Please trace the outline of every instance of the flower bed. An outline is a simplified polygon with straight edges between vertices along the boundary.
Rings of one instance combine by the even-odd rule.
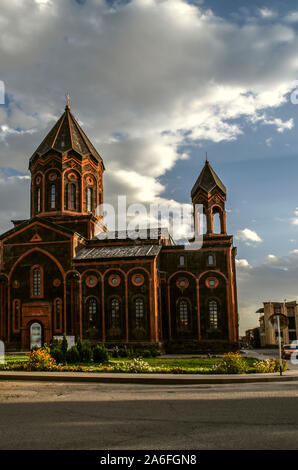
[[[270,373],[279,371],[279,361],[275,359],[269,359],[265,361],[255,361],[252,367],[247,360],[242,358],[239,353],[230,353],[226,354],[213,365],[206,367],[189,367],[165,365],[157,366],[152,365],[140,358],[136,358],[132,360],[118,361],[108,362],[104,364],[90,364],[86,365],[76,364],[71,365],[58,364],[44,347],[36,351],[31,351],[27,362],[8,363],[0,366],[0,370],[13,371],[42,371],[65,372],[90,372],[139,373],[172,374],[233,374],[256,373]],[[283,370],[286,370],[287,366],[286,361],[283,361]]]

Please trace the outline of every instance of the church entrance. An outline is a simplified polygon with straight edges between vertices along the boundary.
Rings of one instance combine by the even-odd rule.
[[[41,347],[42,345],[42,327],[40,323],[35,322],[31,324],[30,329],[30,348],[31,350],[34,346]]]

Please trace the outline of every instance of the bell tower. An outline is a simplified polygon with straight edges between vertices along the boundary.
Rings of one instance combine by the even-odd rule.
[[[100,231],[105,229],[99,207],[103,202],[103,173],[105,169],[103,160],[74,117],[70,110],[69,95],[66,93],[67,101],[65,111],[30,158],[29,167],[31,174],[31,217],[42,217],[53,218],[52,222],[57,222],[89,237],[94,235],[95,224]],[[84,220],[89,227],[81,228]]]
[[[225,209],[226,193],[226,188],[212,168],[207,158],[206,159],[205,164],[196,182],[191,191],[191,196],[194,209],[194,213],[196,218],[195,204],[202,204],[205,218],[206,227],[206,231],[205,235],[214,235],[214,218],[217,213],[219,216],[220,234],[226,234],[226,213]]]

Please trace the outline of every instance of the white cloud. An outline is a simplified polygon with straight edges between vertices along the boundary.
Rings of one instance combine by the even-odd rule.
[[[237,231],[235,235],[235,239],[239,240],[243,242],[248,245],[249,245],[262,242],[263,241],[256,232],[250,229],[246,228],[245,229]]]
[[[236,259],[236,265],[237,269],[249,269],[253,267],[250,265],[246,259]]]
[[[298,11],[293,11],[291,12],[287,15],[286,15],[284,19],[285,21],[290,23],[294,23],[298,22]]]
[[[273,10],[266,7],[265,7],[258,9],[259,14],[262,18],[269,19],[271,19],[277,16],[276,12]]]

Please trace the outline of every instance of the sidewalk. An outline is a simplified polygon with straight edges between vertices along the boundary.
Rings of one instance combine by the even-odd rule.
[[[115,383],[130,384],[175,385],[210,384],[254,383],[271,382],[279,382],[298,381],[298,370],[287,370],[281,377],[279,373],[259,374],[248,374],[230,375],[186,374],[141,374],[135,373],[131,374],[125,373],[97,373],[75,372],[28,372],[0,371],[0,380],[19,381],[17,380],[30,381],[65,382],[90,383]]]

